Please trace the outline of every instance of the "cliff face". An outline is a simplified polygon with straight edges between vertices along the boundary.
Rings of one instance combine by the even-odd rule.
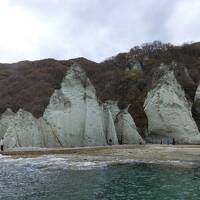
[[[55,90],[50,99],[49,104],[45,110],[43,116],[38,119],[34,117],[31,113],[21,109],[15,114],[9,109],[3,114],[0,121],[1,127],[1,137],[4,141],[5,147],[65,147],[92,146],[98,146],[116,144],[120,143],[125,144],[136,144],[142,141],[142,139],[137,131],[133,120],[128,112],[122,113],[114,102],[112,106],[116,106],[117,111],[113,116],[107,103],[100,105],[97,99],[95,89],[86,75],[85,71],[78,64],[73,64],[68,71],[61,84],[61,89]],[[116,117],[118,122],[118,128],[116,128],[115,123]],[[121,137],[125,138],[121,141]],[[122,124],[119,129],[119,124]]]
[[[0,123],[0,137],[3,138],[4,138],[5,133],[7,130],[9,126],[9,123],[10,125],[13,121],[15,114],[16,113],[12,112],[12,110],[8,108],[1,116]]]
[[[196,92],[194,100],[193,107],[192,105],[193,116],[196,122],[199,129],[200,131],[200,85],[199,85]]]
[[[101,112],[96,96],[95,89],[90,82],[82,68],[77,65],[73,65],[67,73],[66,77],[63,79],[60,90],[56,90],[52,96],[49,104],[47,108],[44,113],[44,119],[50,124],[57,130],[57,135],[61,142],[62,146],[73,146],[106,145],[106,138],[103,129],[102,119]]]
[[[116,125],[117,133],[120,145],[121,144],[143,144],[145,143],[139,134],[138,134],[136,126],[132,118],[128,112],[128,109],[125,109],[121,111],[117,114],[116,121]]]
[[[174,138],[177,143],[193,143],[193,137],[196,141],[198,144],[200,141],[200,134],[197,127],[196,123],[192,117],[191,108],[191,103],[189,103],[185,96],[185,93],[176,79],[173,71],[167,71],[161,78],[155,88],[149,92],[144,104],[144,109],[146,113],[148,120],[148,126],[149,136],[156,135]]]
[[[26,146],[55,147],[61,147],[119,144],[128,144],[150,142],[159,142],[169,136],[180,143],[199,143],[200,115],[199,85],[200,77],[200,47],[199,43],[177,46],[155,42],[132,48],[129,53],[122,53],[103,62],[96,63],[83,58],[61,61],[50,59],[30,62],[26,61],[10,64],[0,64],[0,138],[3,138],[7,147]]]

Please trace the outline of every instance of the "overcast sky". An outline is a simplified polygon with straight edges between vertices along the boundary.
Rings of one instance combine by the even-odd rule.
[[[21,60],[32,60],[52,57],[58,59],[67,59],[81,56],[96,61],[101,61],[120,52],[128,51],[131,47],[156,40],[178,44],[185,42],[196,41],[200,41],[200,0],[16,0],[0,0],[0,62],[13,62]]]

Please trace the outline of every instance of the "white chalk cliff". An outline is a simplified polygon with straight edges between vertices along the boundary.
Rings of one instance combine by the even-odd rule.
[[[38,128],[36,119],[32,116],[32,114],[21,109],[20,109],[13,118],[12,123],[10,123],[6,132],[4,136],[4,142],[7,147],[11,147],[22,146],[26,147],[29,146],[33,146],[38,147],[43,146],[42,143],[42,136],[39,131]]]
[[[56,147],[60,146],[58,141],[53,132],[53,131],[46,123],[43,119],[37,119],[29,112],[20,109],[16,114],[12,115],[12,117],[9,122],[7,128],[4,133],[4,143],[6,147],[14,148],[15,147]],[[6,118],[4,117],[3,121]]]
[[[142,138],[141,137],[138,132],[135,124],[131,116],[128,112],[128,108],[126,108],[118,113],[115,121],[118,138],[120,144],[144,144],[144,142]]]
[[[110,112],[115,125],[116,134],[118,139],[119,144],[144,144],[145,142],[139,134],[137,130],[137,128],[133,119],[129,113],[128,111],[129,105],[126,109],[120,110],[117,105],[117,102],[111,101],[107,101],[105,104],[107,108]]]
[[[6,108],[8,109],[1,115],[0,120],[0,139],[2,139],[4,137],[5,133],[7,130],[9,125],[12,124],[12,121],[14,117],[15,113],[13,112],[12,111],[10,108]]]
[[[86,75],[85,71],[78,65],[74,63],[68,71],[61,84],[61,89],[55,90],[45,111],[42,118],[37,119],[29,112],[20,109],[17,113],[13,113],[11,110],[7,110],[1,117],[0,124],[0,136],[4,141],[5,147],[67,147],[90,146],[96,146],[112,144],[118,144],[119,137],[124,139],[119,143],[126,144],[130,144],[141,143],[142,140],[137,131],[134,121],[128,112],[120,111],[116,104],[117,103],[105,103],[100,105],[97,98],[95,89]]]
[[[148,130],[149,134],[155,136],[155,135],[162,136],[169,136],[175,139],[177,143],[200,143],[200,135],[196,124],[192,116],[191,109],[191,104],[187,100],[184,92],[180,85],[176,79],[173,71],[167,71],[159,81],[155,88],[148,92],[148,94],[144,104],[144,110],[147,116],[148,120]]]
[[[63,146],[85,146],[106,145],[106,138],[103,130],[103,126],[101,118],[101,111],[95,93],[95,89],[87,77],[85,72],[78,65],[74,65],[68,72],[61,85],[61,90],[56,90],[50,100],[50,102],[44,113],[43,117],[51,126],[57,130],[57,135],[61,142]]]
[[[102,116],[104,132],[106,136],[107,143],[110,145],[115,145],[119,144],[118,140],[115,126],[113,118],[110,110],[108,105],[106,104],[108,103],[104,103],[102,106],[102,114],[103,114]]]
[[[200,100],[200,84],[197,88],[194,101],[196,101]]]
[[[192,108],[193,116],[195,119],[199,129],[200,131],[200,84],[197,88],[194,100],[193,106]]]

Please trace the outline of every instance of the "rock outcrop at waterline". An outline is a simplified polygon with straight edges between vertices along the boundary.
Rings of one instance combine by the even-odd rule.
[[[101,115],[101,111],[96,97],[95,90],[93,86],[90,82],[82,68],[77,65],[73,65],[62,82],[60,90],[56,90],[50,100],[50,102],[43,116],[46,121],[55,129],[57,130],[57,137],[60,139],[62,146],[87,146],[106,145],[106,137],[104,133]]]
[[[194,101],[192,108],[192,110],[193,116],[197,124],[199,131],[200,131],[200,84],[197,88],[195,96]]]
[[[30,113],[21,109],[16,113],[11,112],[11,110],[7,110],[1,117],[0,126],[1,136],[4,140],[5,147],[67,147],[90,146],[96,146],[121,143],[124,144],[129,144],[140,143],[142,140],[138,133],[134,121],[128,112],[120,111],[115,104],[108,106],[107,103],[100,105],[97,99],[95,89],[86,75],[85,71],[78,65],[74,63],[68,71],[62,82],[61,89],[55,90],[45,111],[41,118],[37,119]],[[111,106],[115,106],[117,111],[114,115],[110,107]]]
[[[115,117],[113,117],[110,109],[107,104],[108,103],[104,103],[102,106],[103,111],[102,114],[104,115],[102,115],[104,134],[105,132],[107,143],[110,145],[115,145],[119,144],[118,138],[117,135],[116,128],[114,123]]]
[[[148,127],[149,137],[155,138],[154,142],[161,142],[155,139],[162,139],[162,137],[168,137],[174,138],[177,143],[200,143],[200,135],[196,124],[192,116],[191,109],[191,103],[189,103],[185,96],[185,94],[179,83],[178,83],[176,79],[173,71],[167,71],[161,78],[155,88],[148,92],[148,94],[144,104],[144,110],[147,116],[148,120]]]
[[[148,142],[149,138],[159,143],[162,138],[177,136],[180,143],[198,143],[199,135],[195,133],[196,129],[194,119],[200,131],[200,109],[198,97],[199,89],[195,92],[200,82],[200,43],[189,44],[178,46],[170,44],[165,44],[155,41],[156,42],[146,44],[132,48],[128,53],[121,53],[102,62],[97,63],[84,58],[78,58],[67,60],[62,60],[48,59],[33,61],[23,61],[10,64],[0,63],[0,138],[8,138],[7,142],[7,146],[19,146],[23,144],[29,145],[25,141],[21,142],[15,139],[11,142],[8,137],[18,137],[14,132],[14,126],[11,125],[13,119],[22,121],[22,117],[17,116],[17,112],[25,111],[32,115],[28,117],[37,128],[40,135],[42,135],[40,146],[49,147],[59,146],[96,145],[102,145],[123,143],[139,143],[141,139],[137,132]],[[174,70],[174,77],[176,81],[165,84],[164,89],[169,85],[170,92],[167,89],[160,91],[158,82],[163,75],[171,70]],[[165,93],[164,97],[161,102],[155,100],[156,98],[152,91],[158,90],[160,94]],[[75,73],[71,67],[73,63],[77,63],[82,69],[82,71],[77,68]],[[164,130],[161,136],[157,127],[159,121],[162,121],[161,130]],[[131,103],[128,114],[124,109]],[[65,78],[67,83],[70,83],[73,87],[65,86]],[[147,115],[144,111],[144,102],[149,106],[145,107]],[[29,146],[39,144],[32,141]],[[177,88],[177,82],[184,92]],[[160,112],[164,120],[157,116]],[[30,126],[29,122],[24,122],[25,126]],[[31,133],[37,137],[38,137],[38,132]],[[129,139],[134,137],[130,134],[136,134],[135,139]],[[157,111],[152,108],[163,108]],[[70,77],[77,77],[71,81]],[[182,124],[185,118],[187,123]],[[184,94],[179,98],[179,93]],[[173,123],[178,123],[176,128]],[[148,93],[148,101],[145,101]],[[28,134],[25,130],[22,134]],[[192,107],[192,118],[191,115],[191,105]],[[169,113],[172,117],[166,116]],[[54,98],[58,103],[54,103]],[[16,127],[21,126],[16,123]],[[155,115],[151,114],[150,109]],[[156,129],[156,133],[152,132]],[[129,138],[127,142],[125,138]]]
[[[128,112],[128,108],[126,108],[118,113],[116,119],[116,126],[119,142],[121,144],[135,144],[133,143],[139,144],[143,144],[144,142],[140,135],[138,134],[136,126],[132,118]]]
[[[8,147],[18,147],[20,146],[25,147],[29,146],[40,147],[44,147],[43,142],[43,135],[42,135],[38,125],[37,123],[37,119],[34,118],[31,113],[28,112],[21,109],[16,113],[16,114],[12,116],[12,120],[9,122],[8,127],[5,133],[4,138],[4,142],[7,148]]]
[[[8,124],[7,122],[7,127],[4,131],[0,132],[3,133],[3,138],[5,146],[8,147],[12,148],[17,147],[58,147],[60,146],[59,142],[54,133],[53,129],[41,118],[37,119],[29,112],[28,112],[21,109],[15,114],[10,111],[5,111],[7,112],[2,115],[1,121],[5,121],[6,118],[8,118],[7,114],[10,114]]]
[[[14,111],[13,113],[12,110],[9,108],[1,115],[0,120],[0,138],[3,138],[10,124],[12,124],[12,121],[15,115]]]
[[[104,107],[106,106],[108,111],[110,112],[110,118],[112,115],[112,119],[110,119],[110,121],[114,120],[116,132],[119,144],[144,144],[145,142],[140,135],[137,130],[137,128],[134,121],[128,111],[129,107],[129,105],[128,104],[127,108],[120,110],[117,105],[117,103],[112,101],[107,101],[109,102],[104,103]],[[114,127],[113,124],[112,126]],[[111,134],[111,131],[110,132]]]

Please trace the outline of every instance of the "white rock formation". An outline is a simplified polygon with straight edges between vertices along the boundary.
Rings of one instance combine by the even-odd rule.
[[[175,138],[176,142],[183,143],[200,143],[200,135],[197,126],[192,117],[191,108],[190,104],[185,97],[185,93],[179,84],[176,79],[173,71],[169,71],[162,77],[156,87],[149,92],[144,104],[144,109],[148,119],[148,128],[149,134],[158,135],[169,136]]]
[[[120,144],[143,144],[144,142],[142,138],[141,137],[138,132],[135,124],[131,116],[128,112],[128,108],[126,108],[118,113],[116,117],[115,123],[117,132],[118,139]]]
[[[102,109],[103,114],[102,118],[103,122],[104,132],[106,136],[107,144],[111,145],[115,145],[119,144],[118,141],[117,135],[114,122],[113,117],[111,113],[110,109],[107,103],[106,102],[103,106],[103,111]]]
[[[200,102],[200,84],[197,88],[194,101],[195,101],[199,100]]]
[[[112,115],[113,120],[115,124],[116,133],[117,133],[118,142],[121,144],[143,144],[145,143],[143,139],[141,137],[138,132],[135,124],[133,119],[129,113],[128,111],[128,107],[125,109],[120,111],[119,107],[117,106],[117,102],[113,101],[107,101],[106,104],[106,106],[110,111]]]
[[[195,96],[194,101],[192,108],[192,110],[193,116],[196,122],[199,129],[200,131],[200,84],[197,88]]]
[[[3,138],[8,128],[9,124],[11,124],[13,120],[15,113],[13,112],[12,111],[9,107],[1,116],[0,119],[0,139],[4,139]]]
[[[142,66],[141,65],[138,61],[136,62],[131,66],[131,70],[137,70],[142,71]]]
[[[82,68],[75,64],[74,64],[68,72],[61,85],[61,90],[56,90],[50,100],[50,102],[44,113],[43,117],[53,128],[57,130],[57,135],[63,146],[67,147],[84,146],[107,145],[106,138],[103,128],[102,116],[100,108],[95,93],[95,89],[90,82]]]
[[[129,70],[135,70],[142,71],[142,66],[140,62],[137,60],[132,58],[130,59],[129,60],[129,68],[128,66]]]
[[[123,138],[121,142],[124,144],[131,144],[140,143],[142,140],[138,133],[134,122],[128,111],[120,111],[116,103],[111,101],[100,105],[97,99],[95,89],[87,77],[83,69],[74,63],[68,71],[61,84],[61,89],[55,90],[45,111],[42,118],[36,119],[31,113],[20,109],[17,113],[13,113],[9,108],[1,117],[0,124],[0,137],[4,139],[4,143],[6,147],[14,148],[15,147],[68,147],[91,146],[97,146],[118,144],[118,135]]]
[[[117,101],[113,101],[109,100],[110,101],[107,101],[104,103],[111,113],[114,123],[115,122],[117,114],[121,111],[120,110],[117,104],[119,103]]]
[[[38,129],[42,137],[42,143],[43,147],[63,147],[62,144],[62,142],[58,136],[57,131],[56,129],[52,128],[50,124],[48,124],[42,117],[38,119],[37,118],[37,123]]]
[[[8,127],[4,134],[4,143],[6,147],[14,148],[15,147],[59,147],[60,145],[53,131],[42,118],[38,119],[37,119],[29,112],[28,112],[21,109],[15,114],[13,114],[13,116],[12,120],[8,122]]]
[[[6,147],[25,147],[30,146],[39,147],[43,147],[42,141],[42,136],[39,131],[38,129],[37,122],[32,115],[32,114],[21,109],[16,113],[16,114],[12,122],[13,123],[10,123],[8,128],[4,136],[4,143]]]

